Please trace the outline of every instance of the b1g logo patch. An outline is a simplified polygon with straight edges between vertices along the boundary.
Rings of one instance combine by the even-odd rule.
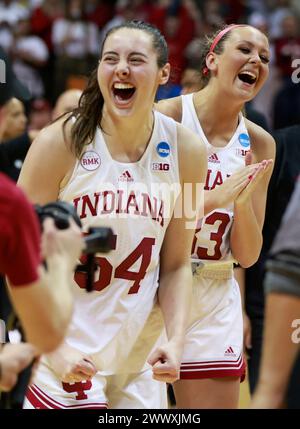
[[[86,151],[82,156],[80,162],[81,166],[85,169],[89,171],[93,171],[100,167],[101,163],[101,160],[99,154],[94,151]]]
[[[156,149],[159,156],[164,158],[169,156],[170,154],[170,147],[168,143],[163,141],[158,144]]]
[[[243,157],[245,157],[250,150],[243,149],[239,148],[237,148],[236,151],[236,155]]]
[[[152,170],[155,171],[169,171],[170,167],[171,166],[167,163],[160,163],[154,162],[156,163],[152,163]]]
[[[239,135],[238,139],[240,144],[244,147],[249,147],[250,145],[250,139],[248,135],[249,134],[243,133]]]

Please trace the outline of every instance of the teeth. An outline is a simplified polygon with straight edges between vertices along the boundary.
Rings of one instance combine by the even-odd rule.
[[[256,75],[248,71],[244,71],[240,73],[242,74],[246,74],[250,76],[254,79],[256,79]]]
[[[114,86],[115,89],[129,89],[134,88],[134,86],[128,83],[115,83]]]

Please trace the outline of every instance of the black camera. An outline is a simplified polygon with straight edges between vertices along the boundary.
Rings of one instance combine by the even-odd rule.
[[[41,224],[46,217],[50,217],[53,218],[55,225],[58,229],[65,229],[69,227],[69,218],[71,217],[80,228],[83,228],[79,217],[74,207],[69,203],[61,201],[56,201],[43,206],[35,205],[35,210],[39,218]],[[106,253],[113,249],[114,237],[112,229],[107,227],[93,227],[88,229],[88,233],[84,239],[86,246],[83,252],[86,254]]]
[[[85,290],[90,293],[93,290],[94,274],[97,268],[95,258],[95,253],[106,253],[115,248],[114,247],[115,237],[111,228],[105,227],[90,227],[84,238],[85,244],[86,246],[83,252],[86,256],[86,262],[77,266],[75,271],[87,274]],[[35,205],[35,210],[42,226],[42,224],[45,218],[50,217],[54,220],[55,226],[59,229],[65,229],[69,227],[70,216],[81,229],[82,225],[79,217],[74,207],[69,203],[62,201],[57,201],[55,202],[49,203],[43,206]]]

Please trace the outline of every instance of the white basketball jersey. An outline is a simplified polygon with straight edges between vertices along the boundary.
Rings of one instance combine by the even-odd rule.
[[[70,202],[74,205],[86,231],[91,226],[112,227],[114,234],[114,248],[110,253],[98,255],[98,269],[95,277],[94,292],[88,293],[84,290],[85,274],[76,274],[75,279],[78,284],[74,285],[75,309],[73,320],[67,338],[69,344],[93,356],[97,366],[104,374],[137,371],[137,366],[144,363],[162,328],[161,314],[155,305],[159,274],[159,258],[161,247],[174,207],[174,201],[165,197],[171,187],[180,183],[179,175],[176,122],[162,114],[154,111],[154,127],[150,141],[140,161],[129,163],[118,162],[112,158],[104,140],[101,130],[97,129],[93,143],[85,147],[83,155],[77,162],[68,184],[60,191],[59,199]]]
[[[242,113],[239,117],[239,124],[234,134],[226,146],[222,147],[215,147],[209,143],[204,133],[196,113],[193,101],[193,94],[182,95],[182,124],[187,127],[200,136],[205,143],[208,153],[208,171],[205,186],[206,191],[214,188],[220,185],[234,172],[245,165],[245,158],[246,154],[250,149],[250,140]],[[234,261],[230,249],[230,231],[233,221],[233,203],[230,206],[225,209],[220,209],[210,212],[201,220],[201,224],[196,228],[192,249],[192,260],[197,261],[201,261],[206,264]]]

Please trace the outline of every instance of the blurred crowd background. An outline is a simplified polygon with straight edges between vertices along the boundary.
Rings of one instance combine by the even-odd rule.
[[[29,120],[29,129],[39,129],[49,122],[51,111],[59,95],[69,88],[83,89],[88,75],[97,64],[101,41],[109,28],[126,20],[137,19],[153,23],[163,32],[168,43],[172,68],[172,77],[170,83],[158,93],[158,99],[178,95],[184,82],[185,89],[193,83],[188,81],[198,77],[186,73],[192,70],[197,73],[198,67],[200,39],[223,23],[248,23],[264,31],[269,37],[272,54],[269,81],[252,103],[254,109],[264,114],[270,130],[300,123],[300,86],[292,82],[292,74],[297,77],[297,66],[300,74],[300,0],[91,0],[0,0],[0,44],[11,57],[16,75],[30,89],[32,96],[31,103],[26,107]],[[298,63],[292,61],[299,59]]]

